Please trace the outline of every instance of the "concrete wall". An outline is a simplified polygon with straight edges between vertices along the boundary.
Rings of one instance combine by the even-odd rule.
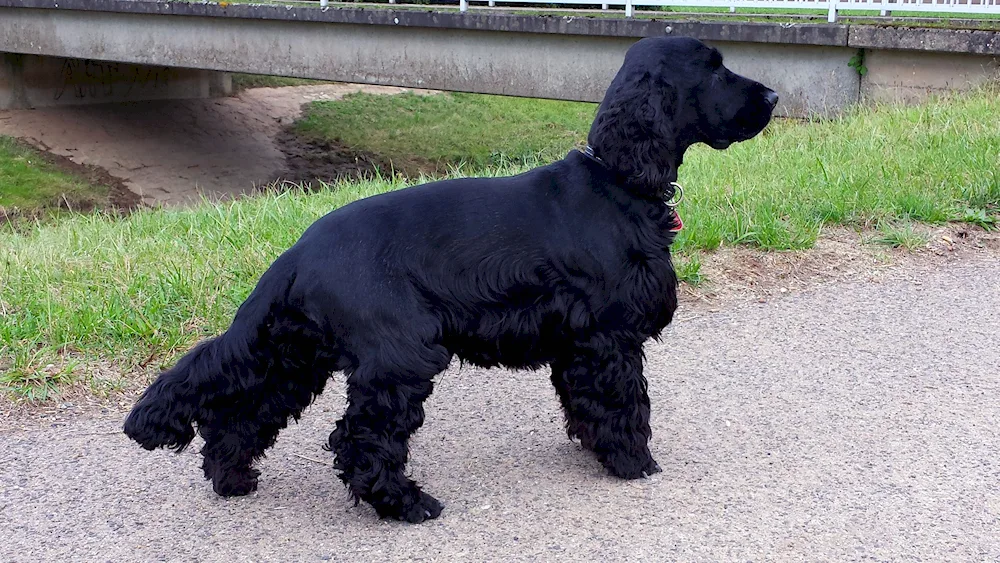
[[[89,0],[0,0],[0,51],[59,57],[72,57],[156,67],[162,66],[323,79],[339,81],[584,101],[600,101],[628,46],[643,36],[682,35],[700,38],[721,48],[733,70],[765,82],[780,93],[779,114],[795,116],[833,115],[862,99],[913,99],[940,88],[965,88],[996,76],[996,58],[1000,53],[1000,32],[938,29],[910,29],[820,24],[778,24],[660,21],[656,20],[460,14],[423,11],[320,9],[309,7]],[[862,49],[866,49],[868,73],[863,78],[848,63]],[[127,70],[110,94],[130,95],[136,91]],[[49,84],[34,99],[51,100],[62,86]],[[8,98],[21,100],[29,93],[8,87]],[[80,92],[98,93],[88,75]],[[39,76],[37,82],[60,80],[55,69],[47,79]],[[204,92],[200,82],[188,91]]]
[[[861,83],[862,100],[874,102],[915,102],[937,93],[973,88],[989,81],[1000,81],[1000,58],[985,55],[889,50],[876,50],[865,53],[865,65],[868,70]]]
[[[628,47],[638,39],[630,37],[419,27],[405,27],[344,23],[329,24],[269,19],[204,18],[110,12],[24,9],[0,10],[0,49],[59,55],[71,52],[104,59],[150,65],[168,62],[174,66],[400,86],[584,101],[599,101],[617,70]],[[841,47],[755,43],[746,41],[714,40],[733,69],[765,82],[781,94],[779,113],[796,115],[836,113],[857,99],[857,77],[846,64],[854,51]]]
[[[223,73],[158,66],[151,66],[96,60],[13,54],[5,53],[0,64],[0,109],[14,109],[138,100],[199,98],[231,94],[231,78]]]
[[[751,77],[775,89],[781,97],[775,113],[785,116],[833,115],[856,103],[860,86],[860,74],[848,65],[856,50],[840,47],[801,45],[792,50],[785,45],[763,44],[739,42],[710,42],[724,54],[725,64],[735,72]]]

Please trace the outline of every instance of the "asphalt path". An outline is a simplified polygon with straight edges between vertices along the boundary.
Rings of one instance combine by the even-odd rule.
[[[219,499],[201,476],[197,443],[186,453],[144,452],[120,433],[121,413],[89,414],[9,424],[0,433],[0,562],[77,561],[879,561],[1000,561],[1000,261],[990,259],[922,271],[881,283],[836,283],[761,303],[747,303],[713,312],[682,311],[661,342],[647,346],[654,437],[651,446],[663,472],[645,480],[625,482],[606,476],[591,455],[566,438],[548,373],[454,368],[441,375],[427,407],[427,423],[412,442],[411,474],[447,506],[441,518],[418,526],[379,520],[368,506],[353,507],[321,448],[344,404],[340,379],[284,434],[263,463],[259,491],[244,498]]]

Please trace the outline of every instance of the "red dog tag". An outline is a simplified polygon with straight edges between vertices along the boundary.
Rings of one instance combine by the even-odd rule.
[[[675,207],[672,209],[674,216],[674,222],[676,226],[670,229],[670,232],[680,232],[683,228],[683,222],[680,216]]]

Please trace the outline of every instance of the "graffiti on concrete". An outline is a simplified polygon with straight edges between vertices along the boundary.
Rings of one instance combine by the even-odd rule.
[[[61,86],[55,91],[54,99],[59,100],[70,91],[75,98],[129,98],[134,94],[168,86],[170,71],[169,67],[153,67],[85,59],[65,59],[61,71]]]

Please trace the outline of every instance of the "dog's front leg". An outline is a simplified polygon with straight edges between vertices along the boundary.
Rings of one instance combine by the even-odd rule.
[[[556,388],[566,416],[567,431],[571,438],[579,438],[584,447],[593,451],[610,474],[626,479],[640,478],[660,471],[647,446],[652,433],[649,425],[650,405],[643,369],[641,344],[621,343],[610,337],[598,335],[583,343],[552,365],[552,380]]]

